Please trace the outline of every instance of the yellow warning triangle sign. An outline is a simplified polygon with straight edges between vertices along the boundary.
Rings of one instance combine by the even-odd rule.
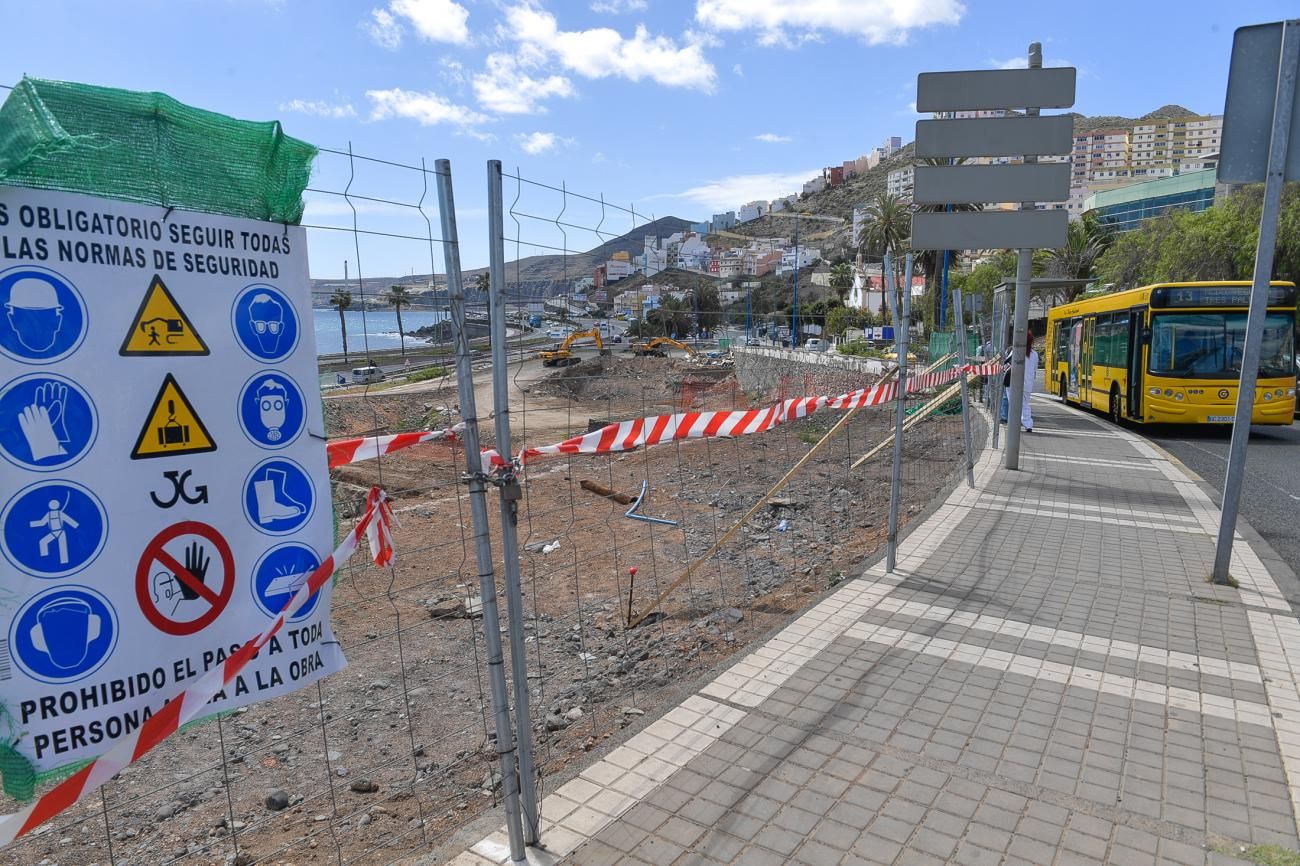
[[[216,451],[217,446],[173,376],[168,372],[143,426],[131,455],[131,459],[140,459]]]
[[[119,352],[122,356],[183,355],[209,355],[209,349],[159,276],[155,275],[147,290]]]

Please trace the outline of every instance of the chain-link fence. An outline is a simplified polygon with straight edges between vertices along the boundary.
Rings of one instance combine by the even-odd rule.
[[[564,183],[544,183],[515,172],[503,173],[504,248],[512,257],[503,286],[511,322],[534,322],[520,334],[509,375],[511,416],[516,439],[533,448],[603,429],[601,451],[534,458],[528,465],[519,515],[534,729],[542,787],[646,715],[677,699],[684,686],[854,573],[885,544],[889,496],[894,404],[866,407],[826,439],[843,412],[825,410],[746,437],[718,438],[673,435],[656,447],[622,450],[622,433],[670,424],[678,431],[706,429],[711,420],[764,409],[788,398],[841,395],[878,381],[894,363],[744,345],[747,334],[738,283],[683,264],[695,238],[681,221],[651,219],[594,195],[576,195]],[[902,523],[916,516],[965,471],[960,402],[927,392],[908,399],[913,418],[904,439]],[[814,303],[830,292],[804,282],[803,297]]]
[[[386,489],[396,512],[396,562],[380,570],[359,556],[336,575],[333,628],[349,661],[348,669],[299,692],[199,723],[171,737],[92,796],[0,852],[0,864],[390,863],[436,847],[512,789],[502,781],[462,442],[451,436],[333,469],[332,488],[338,533],[349,530],[372,484]],[[524,463],[517,525],[524,614],[521,629],[540,795],[605,742],[676,698],[682,687],[858,571],[886,538],[894,410],[888,404],[863,408],[828,437],[844,412],[826,409],[736,438],[670,436],[656,447],[538,456]],[[492,239],[511,260],[503,269],[509,415],[515,454],[619,422],[679,415],[676,430],[700,429],[716,413],[760,413],[782,400],[850,392],[878,380],[893,365],[876,360],[832,361],[812,352],[746,349],[739,300],[720,302],[725,281],[703,269],[652,261],[690,227],[515,172],[503,175],[503,231]],[[454,367],[455,335],[465,335],[484,448],[494,447],[487,269],[464,273],[464,322],[451,315],[438,187],[438,167],[322,149],[303,221],[315,246],[344,251],[342,267],[312,259],[318,272],[344,275],[313,280],[313,300],[327,438],[331,440],[450,428],[463,421]],[[916,418],[904,437],[902,520],[907,523],[961,476],[964,460],[958,403],[919,393],[907,401]],[[501,514],[491,506],[488,527],[494,561],[503,562]],[[384,274],[379,262],[410,261],[406,276]],[[802,297],[816,300],[823,289],[804,285]]]

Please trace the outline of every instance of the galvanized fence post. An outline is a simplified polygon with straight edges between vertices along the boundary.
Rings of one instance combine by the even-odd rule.
[[[483,470],[469,340],[466,329],[465,300],[460,261],[450,164],[448,159],[436,161],[437,186],[452,325],[458,393],[464,428],[463,436],[467,465],[467,480],[478,570],[495,734],[501,774],[511,859],[516,862],[527,862],[520,818],[519,787],[507,693],[485,492],[488,477]]]
[[[904,285],[900,296],[893,277],[891,257],[886,254],[884,268],[885,279],[890,282],[898,368],[895,424],[888,524],[886,571],[892,573],[896,568],[898,519],[901,490],[901,471],[908,374],[907,358],[909,335],[912,257],[909,253],[905,260]]]
[[[955,313],[954,330],[958,346],[958,361],[961,375],[959,376],[965,453],[964,459],[968,486],[974,488],[972,440],[968,386],[968,377],[966,373],[967,357],[966,333],[962,303],[962,294],[960,288],[953,287],[953,305]]]
[[[522,492],[510,458],[511,446],[505,289],[504,225],[502,191],[502,166],[499,160],[489,160],[488,166],[490,342],[492,359],[494,411],[497,450],[506,461],[499,487],[502,547],[508,619],[508,634],[514,691],[516,736],[524,839],[529,846],[539,842],[540,816],[538,811],[532,733],[518,536],[518,507]]]

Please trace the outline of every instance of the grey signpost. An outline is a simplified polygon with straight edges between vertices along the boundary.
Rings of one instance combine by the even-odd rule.
[[[1212,579],[1220,584],[1229,582],[1229,567],[1245,471],[1246,458],[1276,241],[1281,191],[1284,181],[1300,180],[1300,147],[1288,147],[1293,135],[1300,141],[1300,111],[1297,87],[1300,62],[1300,19],[1240,28],[1235,32],[1225,107],[1221,155],[1217,176],[1221,183],[1264,182],[1264,193],[1235,414],[1225,478]]]

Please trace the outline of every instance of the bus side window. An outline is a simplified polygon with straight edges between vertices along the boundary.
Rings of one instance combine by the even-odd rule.
[[[1114,351],[1113,358],[1115,365],[1127,369],[1129,365],[1129,312],[1125,311],[1116,314],[1113,341]]]
[[[1068,364],[1069,356],[1068,350],[1069,344],[1069,333],[1068,320],[1061,319],[1056,322],[1054,362],[1060,364]]]

